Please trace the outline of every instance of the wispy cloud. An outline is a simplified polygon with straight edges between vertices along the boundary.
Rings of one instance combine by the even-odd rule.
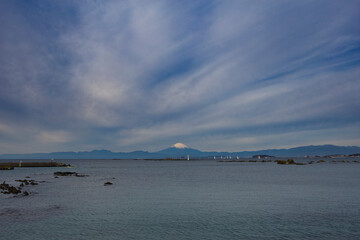
[[[331,143],[360,145],[359,127],[360,105],[358,100],[360,61],[360,32],[357,24],[360,14],[358,1],[275,1],[154,1],[73,1],[55,2],[49,1],[24,3],[19,1],[1,2],[0,67],[0,143],[1,152],[84,150],[88,148],[107,148],[117,151],[127,151],[140,149],[157,150],[183,141],[189,146],[206,150],[226,150],[231,151],[312,144]]]

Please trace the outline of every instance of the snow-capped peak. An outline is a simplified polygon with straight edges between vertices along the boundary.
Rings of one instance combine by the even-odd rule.
[[[177,143],[172,146],[179,149],[187,148],[189,147],[182,143]]]

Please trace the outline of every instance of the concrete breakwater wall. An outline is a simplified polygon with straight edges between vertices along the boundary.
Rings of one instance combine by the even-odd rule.
[[[4,168],[25,167],[63,167],[70,166],[70,165],[62,163],[52,162],[24,162],[18,161],[20,162],[14,162],[0,163],[0,169]]]

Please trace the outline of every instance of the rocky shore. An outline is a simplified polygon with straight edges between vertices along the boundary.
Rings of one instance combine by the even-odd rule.
[[[28,196],[29,194],[29,192],[27,191],[23,191],[23,188],[27,185],[38,185],[38,182],[34,181],[36,180],[28,179],[19,179],[14,181],[19,182],[20,182],[20,185],[17,187],[6,183],[5,180],[1,185],[0,183],[0,188],[1,192],[0,193],[7,194],[13,194],[17,195],[22,193],[24,196]]]

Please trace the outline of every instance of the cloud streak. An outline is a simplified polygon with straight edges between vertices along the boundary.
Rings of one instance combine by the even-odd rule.
[[[358,100],[360,61],[360,32],[356,24],[360,17],[357,1],[338,2],[334,1],[271,2],[267,1],[155,1],[66,1],[59,3],[43,1],[28,3],[17,1],[1,2],[0,69],[0,153],[14,153],[42,151],[87,150],[94,148],[107,148],[115,151],[158,150],[181,141],[192,147],[204,150],[219,150],[234,151],[324,143],[360,145],[359,127],[360,105]]]

